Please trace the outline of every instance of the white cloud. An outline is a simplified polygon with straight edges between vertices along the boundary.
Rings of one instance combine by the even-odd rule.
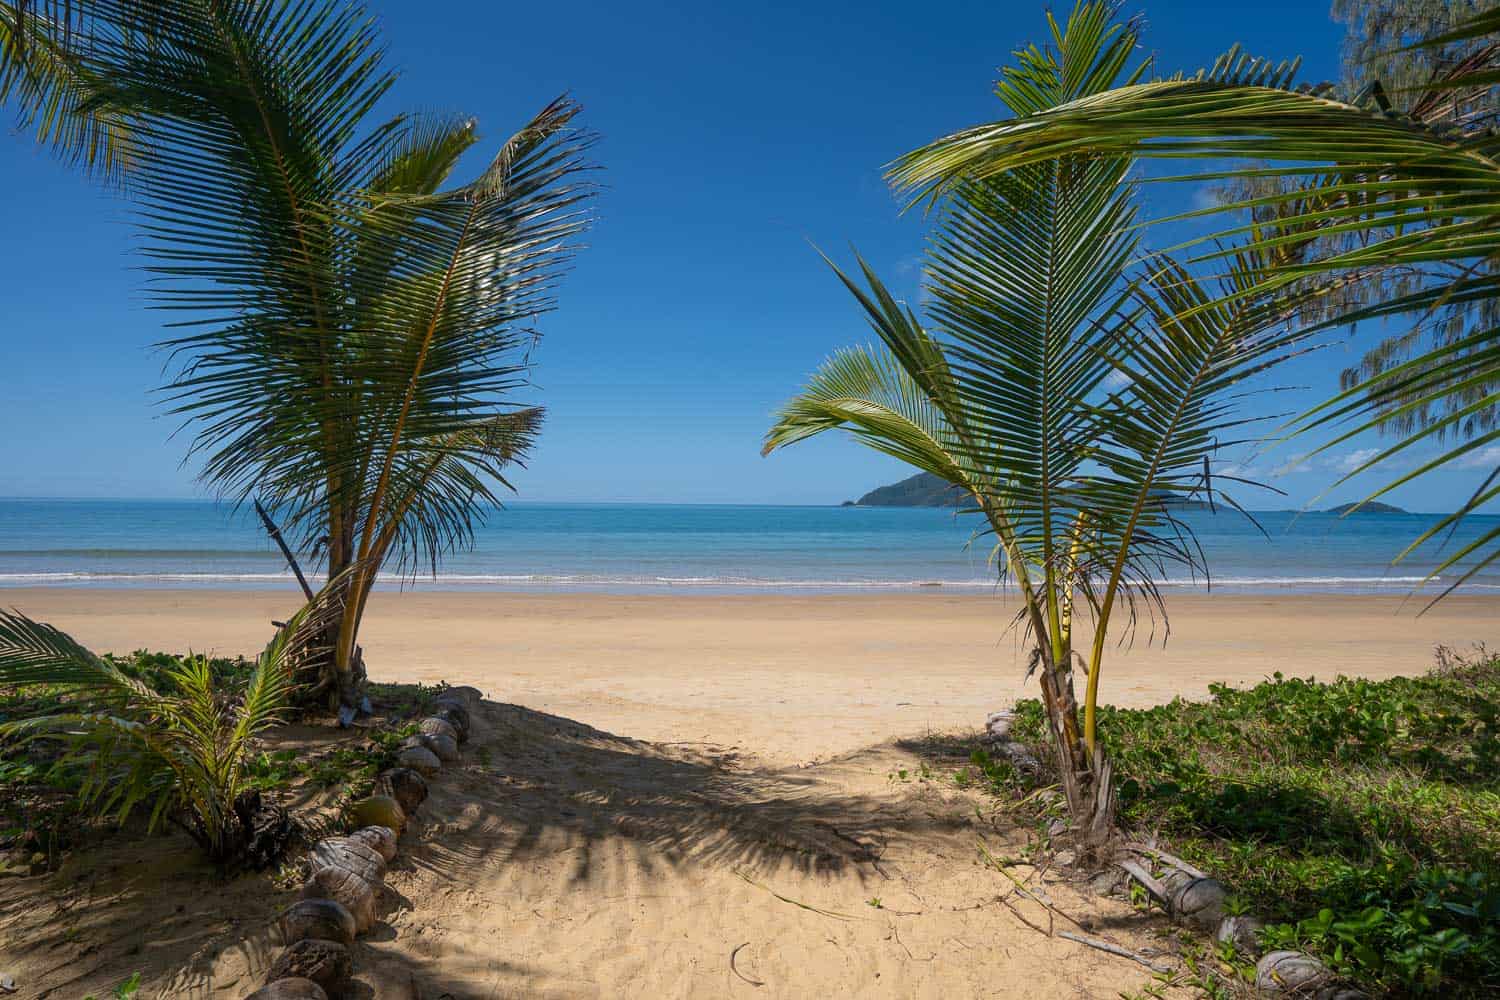
[[[1309,471],[1312,467],[1308,462],[1300,458],[1289,460],[1275,467],[1272,471],[1273,478],[1279,478],[1285,476]]]
[[[1191,208],[1195,211],[1201,211],[1221,207],[1225,203],[1219,196],[1217,185],[1209,184],[1199,184],[1194,187],[1191,199]]]
[[[1356,449],[1344,453],[1319,456],[1315,458],[1304,455],[1289,459],[1275,468],[1274,473],[1276,477],[1319,471],[1343,475],[1353,473],[1371,459],[1380,454],[1381,449],[1372,447]],[[1396,463],[1388,462],[1385,466],[1388,470],[1396,467]]]
[[[1379,454],[1382,449],[1372,448],[1357,449],[1340,456],[1330,456],[1327,462],[1334,471],[1345,474],[1352,473]]]
[[[1492,468],[1500,464],[1500,445],[1492,445],[1467,453],[1455,464],[1460,468]]]
[[[898,259],[894,267],[895,273],[903,277],[920,275],[926,258],[921,254],[909,254]]]

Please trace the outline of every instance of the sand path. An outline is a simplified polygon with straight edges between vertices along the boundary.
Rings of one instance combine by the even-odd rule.
[[[989,801],[944,782],[919,779],[912,753],[889,743],[805,769],[766,770],[721,747],[661,747],[607,734],[568,720],[515,707],[487,707],[464,769],[440,777],[408,860],[389,881],[414,906],[390,918],[393,940],[367,946],[372,981],[414,980],[421,996],[565,998],[584,997],[1112,997],[1150,978],[1146,969],[1027,927],[1021,917],[1045,927],[1047,912],[1015,895],[1002,875],[979,866],[981,839],[1001,858],[1025,849],[1027,833],[992,815]],[[1142,947],[1152,943],[1122,902],[1085,897],[1064,883],[1044,882],[1055,904],[1114,937]]]
[[[1045,932],[1078,928],[1014,890],[1010,881],[982,864],[981,845],[997,859],[1017,858],[1037,843],[1037,834],[995,810],[995,801],[946,779],[938,746],[886,743],[808,767],[769,768],[724,747],[653,744],[609,734],[561,717],[486,701],[461,761],[431,781],[432,796],[403,836],[401,853],[388,875],[381,922],[354,946],[356,1000],[765,997],[770,998],[1112,998],[1149,980],[1148,970]],[[240,997],[260,983],[277,949],[268,924],[293,895],[291,882],[278,891],[262,876],[217,883],[181,835],[164,841],[110,841],[102,849],[78,852],[57,875],[0,883],[0,967],[16,976],[22,998],[100,995],[133,971],[143,974],[142,997]],[[1163,947],[1152,920],[1028,864],[1008,869],[1092,932],[1133,948]]]

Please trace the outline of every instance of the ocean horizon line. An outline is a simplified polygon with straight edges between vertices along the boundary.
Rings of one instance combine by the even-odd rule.
[[[964,508],[954,506],[869,504],[864,505],[846,501],[827,503],[805,502],[733,501],[688,501],[620,499],[596,500],[541,499],[529,497],[509,500],[499,503],[477,503],[476,507],[487,510],[503,510],[509,507],[530,506],[582,507],[597,506],[687,507],[797,509],[926,510],[949,510],[957,513]],[[250,507],[251,500],[240,501],[202,497],[48,496],[0,495],[0,503],[19,502],[80,503],[188,503],[206,504],[231,510]],[[1220,503],[1224,514],[1240,516],[1247,514],[1330,514],[1333,508],[1361,502],[1349,500],[1323,507],[1243,507],[1240,511]],[[1402,510],[1395,512],[1380,512],[1388,516],[1446,517],[1454,511]],[[1468,517],[1500,517],[1500,511],[1476,511]],[[1194,510],[1207,509],[1195,505]]]
[[[955,590],[973,592],[1015,590],[1009,579],[822,579],[584,574],[529,574],[441,573],[416,575],[381,574],[378,585],[381,589],[455,591],[618,591],[630,593],[678,589],[712,591],[789,592],[830,592]],[[201,573],[179,572],[140,573],[59,571],[49,572],[0,573],[0,590],[40,586],[81,586],[117,584],[123,589],[216,589],[240,589],[295,588],[295,580],[289,570],[273,573]],[[1414,591],[1445,585],[1443,577],[1347,575],[1323,576],[1280,576],[1166,577],[1150,581],[1155,588],[1194,589],[1206,592],[1247,588],[1256,591],[1288,592],[1302,589],[1351,593]],[[1464,591],[1500,591],[1500,585],[1480,582],[1466,585]]]

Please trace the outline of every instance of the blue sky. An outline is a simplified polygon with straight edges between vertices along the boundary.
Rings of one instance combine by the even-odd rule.
[[[564,90],[583,103],[605,173],[590,245],[562,290],[560,311],[545,319],[535,398],[550,409],[550,423],[530,468],[515,477],[526,499],[795,503],[835,503],[907,474],[905,469],[846,440],[828,437],[762,460],[758,446],[773,410],[832,349],[869,339],[854,305],[817,257],[813,243],[842,258],[856,245],[896,287],[914,290],[923,223],[901,215],[881,179],[881,166],[896,155],[949,130],[1000,115],[989,85],[1012,49],[1045,33],[1042,3],[634,4],[517,5],[440,0],[419,4],[371,0],[388,33],[391,62],[404,72],[392,106],[471,113],[495,142]],[[126,207],[52,161],[25,135],[0,140],[0,184],[7,193],[0,276],[6,302],[0,348],[7,377],[0,403],[0,496],[182,497],[196,495],[192,468],[180,466],[186,441],[151,399],[166,360],[149,347],[159,336],[159,318],[145,308]],[[1146,43],[1164,68],[1197,68],[1237,41],[1258,55],[1304,55],[1307,79],[1335,78],[1340,31],[1317,0],[1220,7],[1179,0],[1127,5],[1147,17]],[[1309,388],[1277,400],[1278,408],[1318,398],[1357,349],[1337,347],[1285,369],[1281,380]],[[1300,505],[1329,484],[1349,448],[1279,478],[1290,499],[1260,498],[1252,506]],[[1450,509],[1474,472],[1433,477],[1395,498],[1416,509]],[[1258,472],[1274,471],[1288,455],[1258,460]],[[482,143],[470,166],[494,148]]]

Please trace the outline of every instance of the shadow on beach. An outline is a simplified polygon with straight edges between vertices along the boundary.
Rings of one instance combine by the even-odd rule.
[[[641,895],[641,882],[732,873],[757,892],[780,898],[760,880],[792,873],[851,884],[848,895],[864,898],[891,877],[881,862],[892,845],[929,839],[934,832],[967,824],[963,808],[895,783],[889,743],[808,767],[763,769],[731,748],[707,744],[656,744],[615,735],[579,722],[515,705],[484,702],[461,761],[430,780],[431,798],[402,839],[402,852],[392,867],[381,924],[355,947],[356,996],[472,996],[476,975],[537,995],[569,995],[583,985],[522,961],[475,963],[472,948],[443,953],[438,963],[412,952],[411,919],[431,920],[432,897],[547,871],[563,888],[582,891],[598,907]],[[106,994],[113,984],[139,971],[150,995],[195,996],[250,992],[277,949],[271,922],[294,895],[297,878],[218,877],[180,832],[156,837],[122,834],[78,854],[54,875],[8,882],[0,908],[0,962],[30,997]],[[298,726],[287,734],[293,746],[317,743],[317,734]],[[511,903],[486,896],[484,907]]]
[[[571,879],[584,883],[598,876],[591,863],[591,849],[602,840],[621,838],[650,851],[660,864],[728,866],[746,871],[790,865],[801,871],[839,873],[859,878],[874,877],[884,846],[897,837],[919,837],[946,823],[941,815],[914,810],[906,797],[854,790],[884,765],[877,747],[804,768],[768,769],[746,762],[734,748],[708,744],[655,744],[614,735],[573,720],[510,704],[485,703],[462,768],[446,772],[433,782],[435,815],[444,815],[442,835],[426,843],[416,862],[440,871],[460,872],[470,865],[501,863],[525,864],[566,851],[572,858]],[[838,771],[860,770],[867,779],[857,783],[836,781]]]

